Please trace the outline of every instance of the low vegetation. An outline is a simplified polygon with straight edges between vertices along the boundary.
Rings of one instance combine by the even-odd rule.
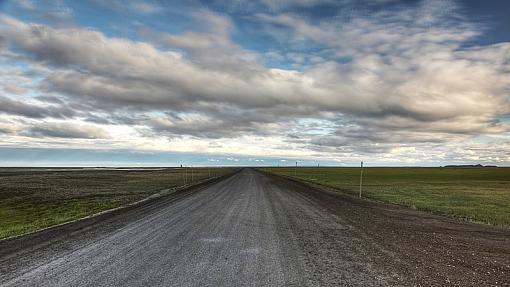
[[[167,169],[149,170],[99,170],[65,169],[54,170],[40,169],[0,169],[0,238],[21,234],[58,224],[137,201],[147,197],[162,190],[183,185],[185,181],[189,185],[211,177],[225,174],[235,171],[231,168],[195,168],[191,169],[171,168]]]
[[[510,168],[364,168],[363,183],[363,197],[386,202],[404,205],[415,208],[448,215],[463,219],[497,225],[510,226]],[[264,168],[265,171],[296,178],[334,188],[353,195],[358,195],[360,178],[360,168]]]

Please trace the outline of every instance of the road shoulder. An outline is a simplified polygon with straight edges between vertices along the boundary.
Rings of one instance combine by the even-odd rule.
[[[348,222],[384,248],[398,255],[395,260],[389,260],[383,256],[379,256],[379,264],[385,265],[389,272],[394,271],[405,276],[411,285],[435,286],[440,285],[469,286],[505,286],[510,284],[510,229],[467,222],[463,222],[450,218],[391,204],[382,203],[359,199],[332,189],[310,184],[299,180],[291,179],[272,174],[265,173],[283,185],[292,186],[293,190],[302,194]]]

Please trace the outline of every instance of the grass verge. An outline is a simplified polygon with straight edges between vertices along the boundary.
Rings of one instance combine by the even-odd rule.
[[[385,202],[393,203],[447,215],[467,220],[502,226],[510,226],[510,168],[364,168],[363,181],[363,197]],[[304,168],[265,168],[261,170],[281,175],[292,177],[338,189],[346,193],[358,196],[359,189],[360,168]]]
[[[42,169],[0,169],[0,239],[37,230],[87,216],[106,210],[122,206],[143,199],[164,189],[182,186],[186,178],[188,184],[193,184],[213,176],[219,176],[234,172],[234,168],[195,168],[186,170],[179,168],[170,168],[157,170],[97,170],[61,169],[54,171]]]

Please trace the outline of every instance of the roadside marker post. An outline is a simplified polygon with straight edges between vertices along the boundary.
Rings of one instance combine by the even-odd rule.
[[[363,197],[362,196],[362,190],[363,174],[363,161],[361,161],[361,165],[360,180],[359,198]]]
[[[181,163],[181,171],[183,183],[184,187],[186,184],[185,175],[186,174],[182,171],[183,167]]]

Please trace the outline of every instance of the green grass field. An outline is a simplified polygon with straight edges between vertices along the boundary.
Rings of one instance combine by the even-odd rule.
[[[21,234],[58,224],[137,201],[165,189],[183,185],[183,169],[145,170],[96,170],[89,170],[69,169],[65,171],[58,171],[48,172],[41,169],[36,170],[0,169],[0,238]],[[233,172],[234,168],[194,168],[193,175],[194,183],[215,175],[221,175]],[[191,183],[191,170],[188,169],[188,183]]]
[[[363,196],[375,200],[399,204],[468,220],[503,226],[510,226],[510,168],[364,168],[363,185]],[[360,168],[264,168],[265,171],[297,178],[335,188],[347,193],[357,196],[359,191]]]

